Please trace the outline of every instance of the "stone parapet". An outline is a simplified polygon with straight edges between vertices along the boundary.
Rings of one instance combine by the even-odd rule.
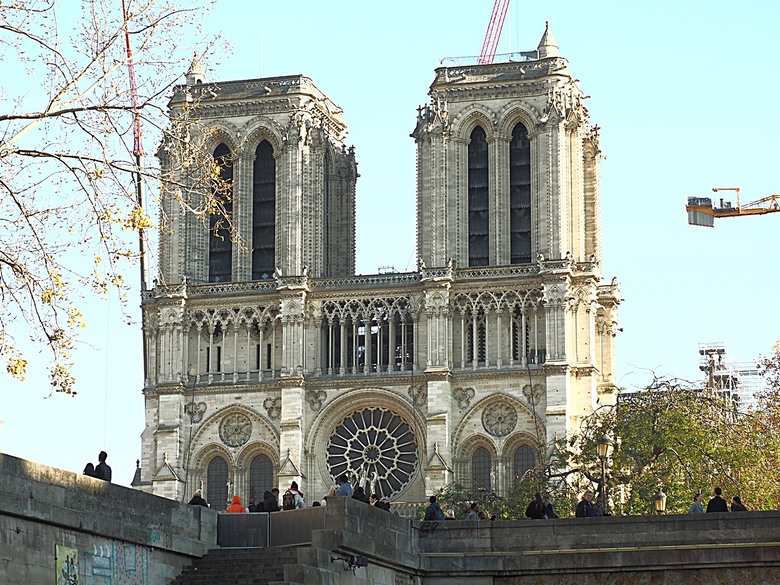
[[[0,583],[6,585],[54,582],[56,545],[78,551],[79,573],[83,576],[113,575],[118,578],[125,573],[173,578],[194,558],[202,556],[207,549],[216,545],[216,512],[199,506],[191,506],[78,474],[0,454]],[[141,582],[165,583],[156,577]]]

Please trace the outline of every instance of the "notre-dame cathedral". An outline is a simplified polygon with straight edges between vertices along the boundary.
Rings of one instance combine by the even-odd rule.
[[[614,402],[614,339],[620,295],[616,281],[602,285],[598,129],[589,123],[583,94],[548,29],[535,51],[498,63],[437,68],[427,105],[419,108],[412,135],[417,147],[417,272],[355,276],[355,208],[357,172],[354,148],[346,145],[342,110],[303,75],[211,83],[196,60],[169,104],[172,122],[187,115],[203,129],[199,144],[218,162],[219,175],[232,191],[222,203],[234,226],[233,236],[213,217],[204,221],[165,197],[162,212],[169,226],[161,235],[159,281],[143,295],[145,351],[145,424],[142,462],[132,485],[145,491],[182,501],[200,486],[214,507],[222,509],[233,492],[248,500],[275,486],[285,488],[295,479],[309,498],[320,499],[341,474],[402,508],[451,483],[502,494],[528,470],[545,463],[553,439],[569,436],[596,405]],[[186,188],[199,189],[188,168],[174,166],[162,147],[160,162]]]

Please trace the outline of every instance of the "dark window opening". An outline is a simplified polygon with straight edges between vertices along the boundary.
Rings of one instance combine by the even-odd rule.
[[[518,123],[513,130],[510,147],[510,264],[526,264],[531,262],[531,177],[530,144],[527,129],[522,123]]]
[[[206,365],[205,369],[206,373],[208,373],[212,370],[210,370],[211,364],[211,356],[210,347],[205,347]]]
[[[527,445],[523,445],[516,450],[514,456],[514,469],[515,479],[518,480],[522,479],[526,472],[533,470],[536,466],[536,458],[533,449]]]
[[[228,467],[226,462],[221,456],[216,456],[209,462],[207,470],[206,497],[212,507],[219,511],[224,511],[228,505]]]
[[[260,370],[261,364],[260,365],[261,355],[261,348],[259,342],[255,347],[255,369]]]
[[[254,499],[256,503],[262,503],[264,492],[269,491],[275,487],[273,465],[270,458],[265,455],[258,455],[252,459],[250,466],[250,486],[249,495],[250,499]]]
[[[486,357],[486,337],[485,316],[483,311],[479,310],[476,315],[472,312],[468,312],[467,323],[467,329],[466,333],[467,339],[467,361],[471,363],[476,359],[477,362],[484,362]],[[476,328],[476,344],[474,338],[474,320],[477,319]]]
[[[371,308],[366,307],[374,317],[367,319],[360,315],[335,316],[330,320],[323,321],[321,328],[321,362],[323,368],[333,373],[342,371],[350,373],[404,371],[413,370],[414,342],[414,325],[411,315],[405,312],[389,314],[383,305]]]
[[[472,457],[472,477],[474,489],[480,491],[484,490],[490,492],[492,488],[491,476],[492,464],[492,459],[490,453],[484,447],[480,447],[474,453]]]
[[[271,371],[272,367],[272,346],[269,342],[266,347],[266,369]]]
[[[521,310],[518,306],[515,310],[512,322],[512,358],[515,360],[520,360],[523,354],[523,347],[525,347],[525,358],[527,364],[536,364],[541,365],[546,361],[545,338],[544,328],[537,319],[536,324],[540,329],[534,333],[531,324],[531,317],[527,318],[525,329],[523,331]]]
[[[485,266],[489,264],[489,188],[488,145],[484,129],[478,126],[472,131],[468,151],[468,247],[469,266]]]
[[[256,150],[253,171],[253,223],[252,258],[252,279],[256,280],[272,278],[276,263],[275,258],[276,183],[275,162],[273,149],[270,143],[264,140],[258,146]]]
[[[214,158],[219,168],[218,177],[212,181],[212,196],[215,204],[214,209],[209,217],[209,272],[208,281],[214,283],[231,281],[232,275],[232,244],[230,224],[232,220],[233,163],[231,153],[227,145],[221,144],[214,151]]]

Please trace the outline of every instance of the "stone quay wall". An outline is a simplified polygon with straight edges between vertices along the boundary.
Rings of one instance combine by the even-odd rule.
[[[437,524],[406,520],[342,498],[329,498],[325,530],[312,533],[315,547],[366,556],[368,567],[357,569],[355,577],[348,573],[340,577],[339,583],[386,585],[413,583],[417,585],[594,585],[634,584],[673,585],[683,584],[780,585],[780,512],[764,512],[542,520],[493,521],[444,521]],[[321,563],[322,579],[312,567],[303,576],[296,571],[289,575],[291,584],[330,583],[324,575],[326,567],[333,571],[333,563]]]
[[[79,583],[131,583],[136,584],[167,583],[180,573],[183,567],[216,545],[216,512],[199,506],[190,506],[78,474],[0,454],[0,582],[4,585],[55,583],[56,557],[59,551],[61,568],[63,550],[77,550]]]
[[[597,585],[690,585],[780,585],[780,512],[763,512],[577,519],[501,521],[444,521],[435,524],[409,520],[350,499],[330,498],[324,512],[324,528],[312,528],[298,540],[297,563],[284,564],[285,585]],[[217,546],[217,512],[180,503],[58,469],[0,454],[0,585],[52,583],[65,551],[76,554],[80,584],[145,585],[171,583],[184,566]],[[352,570],[342,559],[356,555],[364,556],[368,564]],[[297,512],[291,510],[278,518],[295,529]]]

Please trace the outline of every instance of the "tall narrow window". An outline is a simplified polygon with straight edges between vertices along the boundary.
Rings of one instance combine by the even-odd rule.
[[[323,250],[325,259],[325,274],[332,274],[332,259],[335,255],[333,250],[331,250],[331,240],[334,244],[338,241],[336,237],[331,237],[332,230],[337,229],[338,223],[337,218],[339,214],[334,211],[331,190],[331,175],[332,157],[329,148],[325,148],[324,157],[324,171],[323,181],[324,185],[323,194],[323,204],[325,223],[323,234],[324,239],[323,244]]]
[[[253,230],[252,253],[252,280],[268,279],[272,276],[276,264],[275,259],[275,227],[276,211],[275,202],[276,183],[275,162],[272,145],[264,139],[258,146],[256,150],[253,171]]]
[[[257,502],[263,501],[263,496],[265,491],[270,491],[275,485],[273,470],[273,465],[270,458],[265,455],[258,455],[252,459],[250,467],[250,497]]]
[[[489,262],[489,189],[488,166],[488,146],[485,132],[482,127],[478,126],[472,131],[468,151],[468,202],[469,266],[486,266]]]
[[[491,476],[492,460],[490,453],[483,447],[479,447],[474,453],[472,457],[472,475],[473,485],[475,490],[485,490],[490,491],[492,488]]]
[[[224,510],[227,508],[228,492],[228,467],[226,461],[220,456],[216,456],[209,462],[207,470],[206,498],[210,503],[212,507],[218,510]]]
[[[520,122],[514,128],[510,145],[510,264],[526,264],[531,262],[531,178],[530,145],[527,128]]]
[[[536,464],[536,460],[534,452],[530,446],[527,445],[523,445],[515,451],[514,458],[514,474],[516,480],[520,480],[526,472],[535,468]]]
[[[219,174],[212,184],[212,193],[215,203],[215,211],[210,215],[209,224],[209,282],[223,282],[230,281],[232,274],[232,245],[230,225],[232,218],[232,204],[233,166],[231,152],[225,144],[220,144],[215,150],[213,156],[219,168]]]

